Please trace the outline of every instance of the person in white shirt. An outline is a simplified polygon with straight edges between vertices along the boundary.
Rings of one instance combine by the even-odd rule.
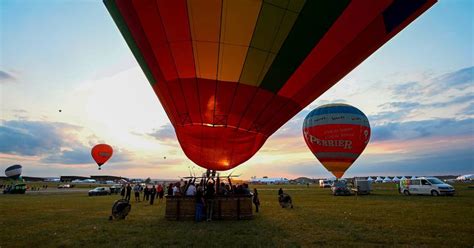
[[[180,191],[178,186],[177,185],[179,184],[174,184],[173,189],[173,196],[177,196],[180,195]]]
[[[188,196],[194,196],[196,193],[196,188],[194,184],[195,183],[190,183],[187,190],[185,195]]]

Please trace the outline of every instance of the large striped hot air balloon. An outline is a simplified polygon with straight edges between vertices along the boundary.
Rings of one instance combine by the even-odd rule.
[[[305,118],[303,126],[303,132],[304,138],[309,148],[326,169],[328,169],[336,178],[341,178],[346,171],[362,153],[369,141],[370,137],[370,126],[367,117],[358,109],[352,106],[344,104],[327,104],[319,107],[310,112]]]
[[[303,108],[313,101],[436,2],[433,0],[248,0],[103,0],[106,6],[153,88],[175,129],[177,137],[184,152],[192,161],[205,168],[215,170],[228,170],[246,161],[258,151],[268,137]]]
[[[22,171],[22,166],[17,164],[15,165],[13,165],[5,169],[5,174],[7,177],[15,180],[20,178]]]

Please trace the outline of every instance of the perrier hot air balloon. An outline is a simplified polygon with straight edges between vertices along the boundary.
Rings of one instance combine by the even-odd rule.
[[[305,141],[310,149],[323,166],[331,172],[336,178],[341,178],[347,169],[351,166],[364,150],[370,139],[371,132],[369,122],[365,114],[355,107],[345,104],[327,104],[319,107],[310,112],[306,117],[303,124],[303,133]]]
[[[370,55],[435,3],[435,0],[277,0],[103,0],[106,6],[149,81],[174,127],[180,144],[185,154],[194,162],[204,168],[215,170],[228,170],[248,160],[260,149],[268,137],[297,113],[327,90]]]

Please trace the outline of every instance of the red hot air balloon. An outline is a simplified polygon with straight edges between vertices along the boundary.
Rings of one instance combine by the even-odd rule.
[[[93,158],[98,165],[100,167],[97,169],[101,170],[101,168],[100,166],[104,164],[112,156],[113,152],[113,150],[111,146],[106,144],[99,144],[95,146],[94,146],[91,151],[91,154]]]
[[[341,178],[345,172],[359,156],[363,151],[368,143],[370,138],[370,126],[367,117],[358,109],[352,106],[344,104],[331,104],[324,105],[315,109],[308,114],[304,120],[303,129],[304,138],[308,146],[315,156],[323,165],[327,169],[338,178]]]
[[[185,154],[199,166],[213,170],[228,170],[248,160],[260,149],[268,137],[297,113],[323,93],[436,2],[435,0],[359,0],[315,1],[223,0],[103,0],[107,8],[145,74],[174,127],[180,144]]]

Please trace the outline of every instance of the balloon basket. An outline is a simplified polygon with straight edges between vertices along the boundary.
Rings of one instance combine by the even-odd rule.
[[[238,195],[234,196],[225,196],[213,198],[213,213],[212,220],[240,220],[253,219],[253,211],[252,196],[248,195]],[[195,220],[195,197],[171,196],[166,196],[166,203],[165,218],[168,220]],[[204,209],[203,216],[206,217],[206,212]]]

